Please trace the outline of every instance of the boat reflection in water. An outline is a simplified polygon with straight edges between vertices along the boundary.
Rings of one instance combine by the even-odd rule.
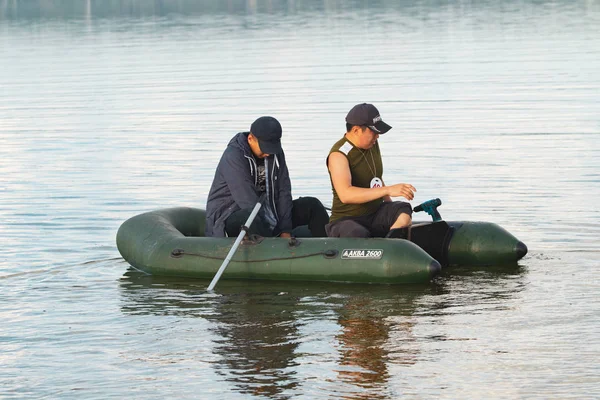
[[[172,353],[185,353],[185,366],[211,371],[218,379],[228,383],[239,393],[274,397],[327,390],[328,395],[356,397],[381,398],[389,396],[390,379],[401,368],[409,367],[437,355],[423,353],[435,342],[470,339],[453,337],[448,318],[464,311],[491,312],[500,310],[524,288],[524,270],[517,265],[481,269],[458,268],[428,284],[407,286],[293,282],[272,282],[227,280],[219,283],[219,295],[206,292],[207,281],[165,277],[154,277],[130,269],[120,281],[122,313],[134,316],[159,316],[148,320],[144,340],[153,335],[177,339],[165,344],[164,357],[168,359]]]

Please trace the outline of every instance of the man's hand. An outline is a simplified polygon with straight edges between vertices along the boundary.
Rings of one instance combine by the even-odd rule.
[[[287,232],[282,232],[279,236],[279,237],[284,238],[291,238],[291,234]]]
[[[385,186],[388,190],[388,195],[391,197],[403,197],[409,200],[413,200],[414,196],[414,192],[416,192],[416,188],[409,184],[402,183],[389,186]]]

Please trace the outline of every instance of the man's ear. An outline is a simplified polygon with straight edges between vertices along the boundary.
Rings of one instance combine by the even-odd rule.
[[[362,132],[363,131],[361,127],[357,125],[354,125],[351,130],[351,133],[354,134],[358,134]]]

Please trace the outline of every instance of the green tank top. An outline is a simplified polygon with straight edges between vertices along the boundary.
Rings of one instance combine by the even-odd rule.
[[[370,188],[372,180],[376,177],[382,180],[383,171],[383,167],[378,140],[372,148],[365,150],[355,147],[345,136],[334,144],[329,153],[338,152],[344,155],[348,160],[352,178],[351,184],[356,187],[366,188]],[[363,204],[345,204],[341,202],[331,180],[331,173],[329,173],[333,194],[332,214],[329,221],[332,222],[343,217],[368,215],[376,211],[382,202],[382,198],[377,199]]]

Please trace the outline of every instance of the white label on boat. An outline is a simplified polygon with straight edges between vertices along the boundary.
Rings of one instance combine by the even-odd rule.
[[[383,250],[379,249],[343,249],[341,259],[381,259],[383,254]]]

